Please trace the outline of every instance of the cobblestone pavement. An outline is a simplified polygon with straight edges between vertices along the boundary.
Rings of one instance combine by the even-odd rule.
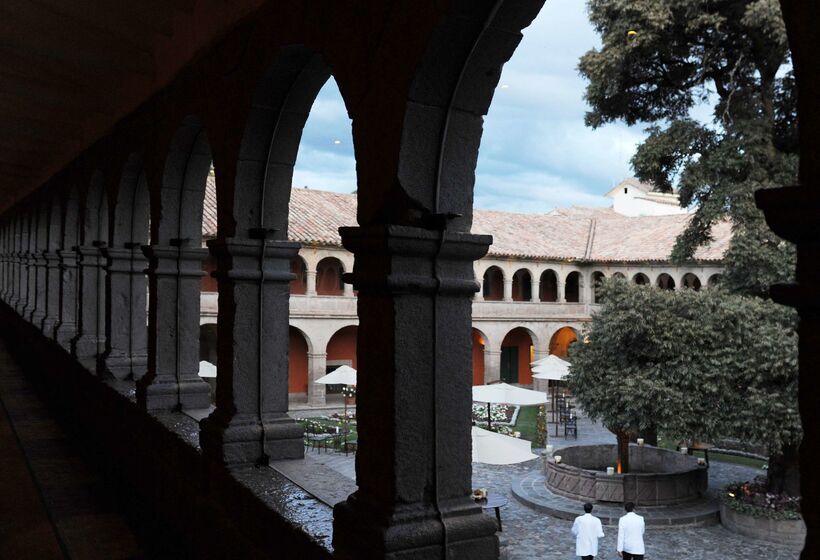
[[[501,510],[504,531],[499,534],[503,560],[574,560],[574,542],[571,532],[571,522],[554,518],[523,505],[511,495],[511,480],[540,467],[537,459],[519,465],[497,466],[473,463],[473,487],[483,487],[504,495],[510,503]],[[717,525],[708,527],[666,528],[648,528],[645,537],[648,560],[795,560],[799,558],[799,550],[739,536]],[[557,449],[571,445],[603,443],[615,443],[614,436],[604,428],[584,418],[579,418],[579,439],[566,441],[561,437],[554,437],[555,429],[551,424],[549,442]],[[747,480],[761,472],[751,468],[713,461],[710,470],[710,491],[714,491],[732,481]],[[604,527],[605,536],[600,542],[600,550],[596,560],[614,560],[618,558],[615,552],[617,528]],[[340,455],[336,457],[310,457],[353,479],[353,456],[346,457]]]

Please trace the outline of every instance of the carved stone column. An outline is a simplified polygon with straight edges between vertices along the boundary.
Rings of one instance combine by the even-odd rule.
[[[23,305],[20,314],[25,320],[29,320],[34,310],[36,303],[36,260],[35,249],[33,246],[34,241],[30,236],[29,241],[29,246],[24,256],[24,275],[25,273]]]
[[[39,328],[41,327],[46,314],[45,310],[47,298],[47,261],[45,257],[45,251],[39,249],[34,256],[35,280],[35,295],[34,299],[35,303],[30,316],[30,322]]]
[[[317,294],[316,289],[316,282],[317,274],[315,270],[306,270],[306,296],[314,296]]]
[[[557,302],[562,303],[566,303],[565,282],[561,279],[557,279]]]
[[[219,282],[218,371],[216,410],[201,423],[200,440],[204,453],[213,459],[228,464],[266,463],[270,460],[303,457],[303,428],[287,416],[288,404],[289,282],[295,277],[290,271],[290,260],[298,254],[299,243],[263,239],[266,232],[253,231],[262,239],[213,239],[207,243],[218,262],[216,276]]]
[[[28,299],[29,277],[29,254],[25,244],[22,249],[18,252],[18,297],[15,309],[22,318],[24,315]]]
[[[148,362],[147,373],[137,383],[137,400],[148,410],[204,409],[210,405],[209,386],[198,374],[199,369],[200,284],[203,274],[203,262],[208,254],[207,248],[183,246],[184,241],[175,240],[175,246],[142,246],[143,252],[148,259],[148,282],[151,295],[148,322]]]
[[[78,262],[77,253],[73,250],[61,250],[57,251],[59,262],[60,283],[59,298],[59,319],[54,331],[54,338],[64,349],[71,351],[72,346],[71,342],[77,334],[77,313],[78,291]]]
[[[531,284],[531,296],[530,301],[535,302],[540,302],[540,280],[533,280]]]
[[[97,371],[98,362],[105,350],[105,260],[101,252],[104,242],[94,241],[92,246],[80,246],[75,248],[78,256],[78,278],[79,276],[77,334],[72,341],[72,353],[79,362],[93,373]]]
[[[509,302],[513,301],[512,294],[512,286],[513,282],[511,277],[509,278],[505,277],[503,283],[503,301]]]
[[[43,253],[43,257],[45,261],[45,290],[46,294],[45,313],[41,326],[43,332],[50,338],[54,337],[54,330],[59,321],[60,301],[60,276],[61,276],[59,256],[56,251],[50,250]]]
[[[367,348],[380,350],[358,354],[357,410],[359,445],[356,461],[359,490],[334,508],[334,545],[336,557],[344,559],[497,559],[499,554],[495,522],[471,500],[471,299],[478,287],[473,274],[473,262],[487,253],[491,237],[402,226],[386,225],[340,229],[344,246],[355,254],[354,272],[346,277],[358,289],[359,340],[368,340]]]
[[[501,379],[501,354],[500,350],[493,350],[486,346],[484,352],[485,376],[485,383],[489,383],[491,381],[497,381]]]
[[[7,302],[8,282],[7,274],[8,270],[8,224],[4,224],[0,230],[0,298],[3,302]]]
[[[327,364],[327,353],[308,353],[308,388],[307,390],[308,404],[312,406],[321,406],[326,404],[326,396],[325,385],[315,383],[315,381],[325,375]]]
[[[131,377],[138,379],[146,373],[147,365],[147,327],[146,323],[147,287],[145,272],[147,262],[137,244],[128,244],[127,248],[106,248],[101,251],[106,260],[107,320],[108,328],[106,340],[106,351],[103,359],[104,371],[121,380]]]

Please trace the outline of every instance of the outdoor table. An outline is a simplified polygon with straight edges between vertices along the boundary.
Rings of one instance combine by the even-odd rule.
[[[705,459],[706,465],[708,467],[710,466],[709,455],[709,450],[714,448],[714,444],[703,442],[694,442],[687,446],[688,450],[687,454],[692,455],[693,451],[703,451]],[[682,446],[686,445],[686,442],[679,442],[677,448],[678,452]]]
[[[503,532],[500,512],[500,508],[508,505],[508,499],[502,496],[495,494],[488,494],[487,498],[475,501],[481,506],[483,510],[494,509],[498,525],[499,532]]]

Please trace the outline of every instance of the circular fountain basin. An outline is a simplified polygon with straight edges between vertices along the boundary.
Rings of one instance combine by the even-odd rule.
[[[655,506],[675,504],[699,498],[706,492],[708,485],[708,468],[700,465],[695,457],[669,450],[646,445],[642,446],[631,444],[629,448],[630,473],[607,475],[607,468],[617,464],[617,445],[586,445],[569,447],[556,451],[545,459],[545,484],[549,490],[557,494],[582,501],[599,502],[625,502],[630,501],[643,506]],[[561,456],[561,463],[556,463],[554,456]]]

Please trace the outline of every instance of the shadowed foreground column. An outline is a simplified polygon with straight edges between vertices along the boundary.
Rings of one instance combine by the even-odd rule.
[[[203,275],[202,264],[208,253],[207,249],[196,247],[151,245],[141,248],[148,259],[148,279],[151,296],[148,323],[148,371],[137,383],[137,400],[148,410],[204,409],[210,405],[209,385],[198,376],[199,367],[200,282]]]
[[[359,331],[357,403],[359,446],[356,459],[358,491],[335,507],[333,543],[337,557],[347,559],[497,559],[499,554],[495,522],[471,500],[471,299],[478,287],[473,274],[473,262],[487,253],[491,237],[400,226],[372,226],[360,228],[340,228],[344,246],[355,254],[354,273],[349,276],[358,292]]]
[[[287,416],[288,402],[289,284],[295,276],[290,270],[290,262],[298,253],[299,243],[258,239],[218,239],[207,242],[218,263],[216,275],[219,283],[218,372],[216,410],[201,422],[200,440],[204,453],[216,461],[231,465],[255,463],[266,464],[269,460],[299,458],[304,454],[302,425]]]
[[[90,371],[96,372],[99,358],[105,350],[105,272],[104,267],[105,261],[100,250],[106,244],[102,241],[96,240],[89,246],[76,247],[78,258],[79,293],[77,334],[72,343],[72,353],[79,362]]]

